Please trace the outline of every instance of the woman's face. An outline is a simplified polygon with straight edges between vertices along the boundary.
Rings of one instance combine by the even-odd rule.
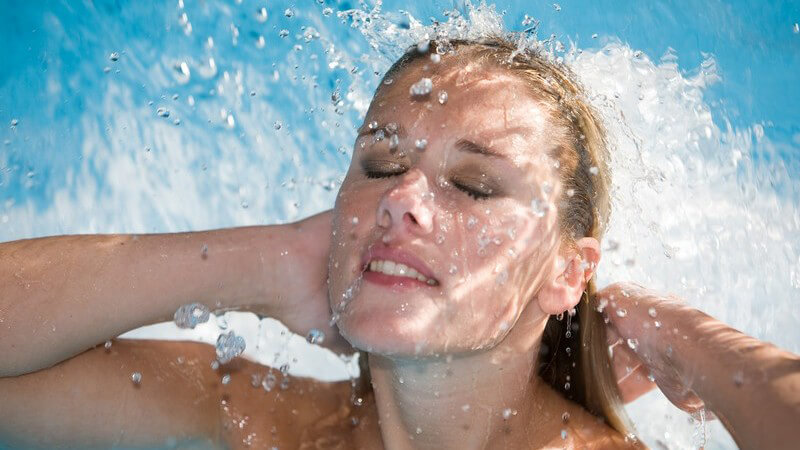
[[[532,98],[522,81],[500,70],[447,67],[445,59],[436,65],[423,57],[382,86],[371,105],[355,143],[352,161],[336,201],[329,284],[330,302],[342,334],[358,349],[389,355],[429,356],[492,347],[507,334],[555,266],[560,238],[557,228],[556,201],[560,194],[555,162],[547,156],[562,139],[562,131],[552,124],[547,106]],[[428,95],[411,95],[410,89],[424,77],[433,79],[433,89]]]

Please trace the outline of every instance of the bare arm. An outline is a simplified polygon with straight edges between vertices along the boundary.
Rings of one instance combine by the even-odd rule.
[[[797,425],[800,421],[800,357],[777,347],[746,335],[724,324],[672,297],[661,296],[634,285],[617,284],[603,290],[597,295],[609,301],[605,312],[614,330],[626,341],[630,338],[636,353],[654,376],[658,385],[671,401],[680,407],[689,410],[704,406],[717,415],[741,448],[789,448],[796,445],[798,434]],[[623,308],[626,314],[617,314]]]
[[[140,235],[91,235],[51,237],[0,243],[0,377],[23,374],[51,366],[108,339],[140,326],[171,319],[177,307],[190,302],[201,302],[213,309],[243,307],[278,318],[295,331],[305,334],[311,326],[327,330],[329,347],[344,346],[337,333],[326,325],[329,315],[325,284],[331,213],[324,213],[294,224],[277,226],[250,227],[187,233]]]
[[[64,448],[161,447],[171,442],[195,448],[217,447],[222,436],[220,410],[220,398],[225,392],[219,381],[219,374],[211,369],[209,363],[214,357],[214,349],[208,345],[195,343],[120,340],[107,350],[101,346],[48,369],[17,377],[0,378],[0,447],[7,445],[11,448]],[[134,384],[131,377],[135,371],[141,375],[140,384]]]

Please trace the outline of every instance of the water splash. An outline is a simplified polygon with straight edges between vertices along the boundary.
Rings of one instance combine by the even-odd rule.
[[[725,83],[714,56],[697,63],[679,63],[677,51],[649,55],[591,29],[575,31],[590,37],[589,48],[566,36],[538,38],[539,21],[522,11],[504,16],[490,6],[461,6],[428,25],[427,15],[385,10],[378,4],[335,14],[300,10],[290,19],[274,13],[266,21],[281,20],[266,32],[252,6],[213,1],[177,8],[125,2],[114,16],[90,4],[76,4],[71,11],[36,7],[20,16],[42,18],[34,26],[64,63],[36,71],[42,61],[11,65],[2,91],[9,102],[7,124],[2,131],[0,240],[51,234],[98,232],[164,232],[290,221],[330,207],[345,170],[355,129],[369,104],[372,92],[388,65],[407,48],[431,38],[443,44],[454,37],[468,38],[503,30],[504,21],[524,26],[523,45],[534,45],[571,65],[605,119],[613,147],[614,209],[606,238],[619,243],[598,268],[599,283],[627,279],[679,294],[702,309],[744,331],[799,352],[800,333],[794,325],[800,318],[792,303],[800,286],[798,186],[790,157],[800,142],[794,134],[780,141],[769,122],[742,125],[708,94],[715,84]],[[126,38],[100,46],[97,29],[119,29]],[[241,207],[240,186],[255,194],[246,209]],[[259,48],[249,31],[263,32],[270,45]],[[659,419],[650,434],[661,438],[665,425]],[[787,24],[781,30],[796,40],[797,25]],[[332,108],[330,94],[338,86],[341,103]],[[153,113],[156,106],[170,111],[170,121]],[[126,205],[125,211],[95,208],[99,205]],[[234,21],[243,38],[234,46]],[[305,34],[301,26],[312,27],[320,34]],[[279,119],[285,125],[278,131],[271,126]],[[109,63],[112,49],[122,57]],[[669,445],[682,438],[674,430]],[[44,176],[26,177],[31,168]],[[56,139],[62,152],[50,151]],[[297,180],[291,191],[283,182]],[[71,59],[90,64],[69,65]],[[119,14],[132,18],[121,24]]]

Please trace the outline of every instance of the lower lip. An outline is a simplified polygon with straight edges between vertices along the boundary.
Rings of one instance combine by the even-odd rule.
[[[366,271],[363,276],[364,280],[380,285],[403,288],[434,287],[424,282],[408,277],[404,277],[389,275],[380,272]]]

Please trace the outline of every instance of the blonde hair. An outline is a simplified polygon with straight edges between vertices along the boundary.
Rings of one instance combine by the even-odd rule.
[[[411,47],[384,75],[384,80],[393,77],[414,61],[441,48],[467,60],[488,67],[505,69],[525,82],[534,97],[553,108],[552,118],[567,134],[550,157],[559,162],[557,169],[563,185],[562,197],[559,201],[559,222],[566,246],[582,237],[593,237],[601,241],[610,212],[610,173],[607,162],[609,155],[605,132],[596,112],[585,99],[584,92],[568,68],[533,49],[519,48],[513,35],[506,37],[496,36],[474,41],[452,40],[443,45],[431,40],[427,52],[420,52],[418,46]],[[603,419],[611,426],[626,436],[631,436],[632,425],[623,408],[608,351],[605,323],[596,306],[594,280],[590,280],[579,304],[567,317],[551,317],[546,326],[539,357],[539,374],[554,389]]]

